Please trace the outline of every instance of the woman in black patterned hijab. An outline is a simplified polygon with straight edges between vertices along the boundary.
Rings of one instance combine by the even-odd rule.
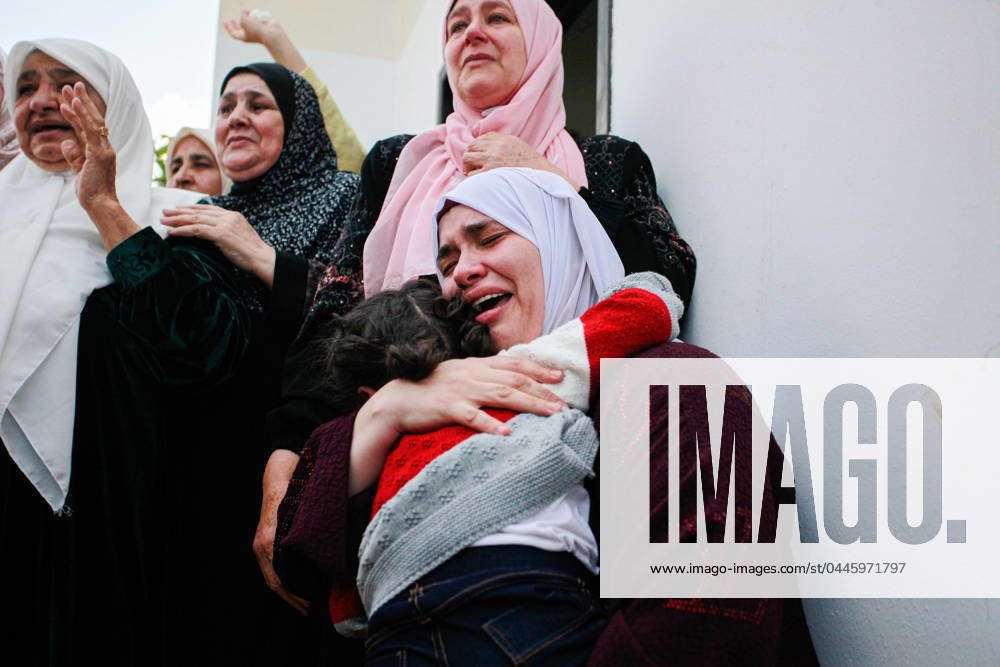
[[[275,63],[257,63],[233,68],[223,80],[215,132],[216,146],[224,173],[235,182],[229,194],[212,197],[199,205],[166,210],[163,223],[174,228],[170,235],[200,237],[214,242],[231,262],[275,290],[271,303],[289,299],[298,311],[305,307],[304,298],[316,290],[308,282],[310,259],[318,269],[336,241],[358,186],[358,176],[337,170],[335,152],[328,136],[315,92],[304,78]]]

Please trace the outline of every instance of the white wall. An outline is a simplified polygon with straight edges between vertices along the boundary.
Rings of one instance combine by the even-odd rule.
[[[699,276],[684,338],[729,356],[1000,356],[1000,2],[988,0],[854,0],[850,3],[818,0],[615,0],[613,7],[611,131],[641,143],[654,162],[660,191],[682,234],[697,251]],[[820,659],[827,664],[1000,664],[1000,600],[816,600],[805,603]]]

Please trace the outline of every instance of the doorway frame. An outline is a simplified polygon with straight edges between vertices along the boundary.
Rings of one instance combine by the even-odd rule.
[[[610,133],[611,117],[611,73],[612,17],[612,6],[613,0],[597,0],[597,41],[596,56],[597,60],[595,102],[595,130],[597,134],[606,134]]]

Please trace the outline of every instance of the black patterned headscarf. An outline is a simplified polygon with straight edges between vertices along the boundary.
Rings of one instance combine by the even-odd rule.
[[[359,185],[359,176],[337,169],[335,152],[326,130],[317,97],[312,87],[305,79],[281,66],[271,63],[256,63],[235,68],[226,76],[223,85],[238,72],[250,72],[261,76],[273,94],[284,119],[286,131],[279,160],[266,172],[253,180],[235,183],[229,194],[208,198],[207,203],[242,213],[264,241],[279,251],[324,263],[338,237]],[[261,292],[256,300],[264,300]]]

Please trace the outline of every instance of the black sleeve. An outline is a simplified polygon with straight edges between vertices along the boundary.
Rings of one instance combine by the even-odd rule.
[[[680,236],[672,219],[657,191],[655,176],[650,160],[638,144],[630,142],[623,170],[623,187],[627,216],[645,231],[652,245],[658,260],[659,272],[667,277],[687,309],[690,304],[696,272],[696,260],[693,250]]]
[[[612,135],[599,135],[581,140],[580,147],[584,157],[589,191],[584,197],[609,234],[629,273],[651,269],[667,277],[687,308],[693,291],[696,268],[695,256],[689,245],[681,238],[671,217],[657,191],[655,176],[650,160],[638,144]]]
[[[282,395],[281,404],[267,415],[267,429],[272,449],[284,449],[299,453],[309,436],[316,427],[340,415],[324,386],[324,333],[329,320],[321,319],[308,320],[286,356],[282,377]]]
[[[343,314],[362,298],[362,257],[365,242],[380,213],[400,153],[412,135],[398,135],[377,142],[366,157],[361,169],[359,187],[340,236],[330,256],[330,262],[319,282],[317,293],[307,320],[324,319],[331,313]]]
[[[624,203],[618,200],[596,195],[586,188],[581,188],[579,192],[604,228],[623,262],[627,274],[648,271],[659,272],[659,267],[655,251],[644,231],[637,226],[627,224],[626,209]]]
[[[412,135],[400,135],[376,142],[362,165],[360,186],[341,235],[331,255],[331,263],[320,278],[316,296],[297,338],[289,351],[284,368],[282,404],[268,415],[268,432],[274,449],[285,449],[298,452],[316,427],[340,415],[323,387],[325,346],[325,339],[332,318],[345,313],[363,298],[361,263],[364,243],[379,214],[399,155]]]
[[[274,275],[268,312],[269,323],[280,330],[280,337],[286,339],[289,344],[297,334],[302,323],[307,296],[311,265],[309,260],[289,253],[278,251],[276,255]]]

